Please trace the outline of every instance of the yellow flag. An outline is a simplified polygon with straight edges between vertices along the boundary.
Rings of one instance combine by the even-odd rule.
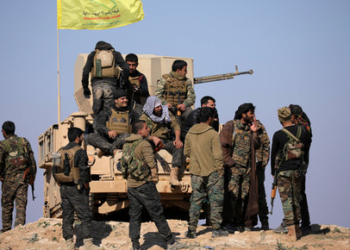
[[[95,30],[115,28],[127,25],[142,20],[144,16],[143,8],[141,0],[57,0],[57,17],[58,29],[88,29]]]

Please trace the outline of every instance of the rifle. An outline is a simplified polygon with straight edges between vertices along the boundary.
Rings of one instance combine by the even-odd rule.
[[[34,177],[31,172],[31,169],[29,168],[27,168],[23,176],[23,181],[25,181],[28,177],[29,181],[30,186],[31,184],[32,192],[32,197],[33,201],[34,201],[36,197],[34,195]]]
[[[276,196],[277,186],[277,172],[274,178],[274,180],[272,184],[271,197],[271,209],[270,214],[274,213],[273,212],[274,200]]]

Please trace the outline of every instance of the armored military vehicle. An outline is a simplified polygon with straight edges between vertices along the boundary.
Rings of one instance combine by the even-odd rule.
[[[71,114],[71,115],[58,124],[54,124],[38,137],[39,147],[39,167],[45,170],[44,175],[44,205],[43,209],[44,217],[51,218],[58,218],[62,216],[61,201],[59,187],[52,176],[52,153],[56,152],[68,143],[67,131],[71,127],[78,127],[85,131],[85,139],[92,130],[93,119],[92,104],[92,98],[87,98],[84,96],[81,82],[82,70],[85,64],[88,54],[79,54],[75,66],[74,78],[75,90],[74,94],[79,111]],[[126,182],[122,177],[122,173],[117,167],[117,163],[122,153],[121,149],[115,156],[98,156],[96,148],[86,144],[86,140],[84,140],[83,148],[87,150],[92,180],[90,184],[91,191],[90,202],[95,220],[104,219],[125,220],[128,218],[126,213],[129,205]],[[156,155],[158,165],[159,179],[157,186],[165,212],[167,218],[186,218],[189,207],[189,199],[191,194],[190,175],[183,166],[181,173],[181,186],[173,187],[169,184],[169,177],[171,166],[171,156],[166,150],[160,150]],[[232,79],[235,75],[244,74],[253,74],[252,70],[245,72],[238,72],[236,67],[236,73],[232,73],[199,78],[193,78],[193,59],[189,58],[168,57],[152,55],[138,55],[139,59],[138,71],[144,73],[147,78],[150,95],[154,95],[157,85],[157,80],[161,78],[162,74],[168,73],[174,60],[179,59],[185,60],[188,65],[188,72],[187,77],[193,80],[194,84],[219,80]]]

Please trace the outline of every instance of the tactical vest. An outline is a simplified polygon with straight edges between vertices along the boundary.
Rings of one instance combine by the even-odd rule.
[[[121,164],[121,167],[124,179],[128,179],[129,175],[130,177],[138,179],[142,181],[147,179],[150,175],[150,170],[146,163],[142,159],[138,159],[135,155],[135,150],[138,145],[143,141],[145,140],[141,139],[140,139],[133,142],[124,143],[123,154],[120,160]]]
[[[5,140],[1,143],[4,145],[4,149],[7,153],[8,151],[8,156],[6,158],[7,163],[6,164],[6,169],[11,168],[14,170],[26,170],[29,166],[30,157],[29,156],[26,149],[25,143],[23,138],[17,137],[18,140],[15,148],[13,148],[8,140]]]
[[[139,75],[141,76],[133,76],[135,77],[129,76],[129,80],[132,85],[134,84],[137,85],[138,88],[140,88],[142,77],[143,79],[144,75]]]
[[[65,183],[74,182],[76,185],[80,179],[80,177],[79,168],[74,166],[74,157],[76,153],[82,147],[78,146],[73,147],[67,150],[63,149],[62,149],[57,152],[61,154],[61,166],[57,167],[56,168],[55,173],[53,174],[56,181],[59,182]],[[67,152],[69,160],[70,168],[70,172],[68,176],[65,175],[63,171],[64,171],[64,165],[65,155]]]
[[[187,84],[186,80],[179,80],[176,78],[172,77],[168,74],[164,74],[162,77],[166,80],[166,82],[164,86],[163,98],[169,103],[174,106],[179,105],[177,104],[182,104],[187,97]]]
[[[117,134],[118,135],[125,133],[130,133],[131,131],[131,125],[129,125],[129,111],[117,111],[113,109],[111,109],[112,113],[109,119],[106,123],[106,127],[110,130],[115,131]]]
[[[96,49],[95,52],[93,67],[91,71],[91,76],[94,77],[98,78],[109,77],[114,77],[119,78],[120,70],[116,67],[115,63],[115,59],[113,54],[114,50],[100,50]]]
[[[233,121],[234,125],[234,130],[232,138],[233,149],[233,153],[232,157],[235,162],[240,165],[245,167],[249,166],[250,161],[251,151],[250,141],[251,135],[250,130],[246,130],[238,128],[238,121],[235,120]]]

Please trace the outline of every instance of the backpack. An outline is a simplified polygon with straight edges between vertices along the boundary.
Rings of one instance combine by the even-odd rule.
[[[28,151],[23,138],[18,137],[18,140],[16,144],[16,148],[14,149],[11,147],[10,143],[6,140],[3,141],[3,145],[5,146],[5,149],[8,153],[7,160],[9,165],[18,169],[19,170],[26,170],[29,166],[30,160],[30,156],[29,156],[27,151]],[[15,150],[13,151],[10,150]]]
[[[77,183],[80,179],[80,177],[79,168],[75,167],[74,166],[74,159],[75,153],[82,147],[78,146],[73,147],[67,150],[63,149],[62,149],[57,152],[61,154],[61,158],[60,165],[56,166],[53,167],[53,171],[52,171],[54,178],[57,182],[62,182],[66,183],[71,182]]]
[[[115,62],[114,56],[113,54],[114,50],[101,50],[95,49],[96,53],[94,57],[94,65],[91,72],[92,73],[92,77],[100,78],[105,77],[114,77],[119,78],[119,69],[116,67]]]
[[[301,159],[302,164],[304,161],[303,157],[304,153],[304,145],[300,140],[301,130],[302,126],[298,126],[297,135],[295,136],[290,132],[287,129],[283,128],[282,131],[286,133],[289,140],[284,146],[282,152],[276,158],[276,162],[277,164],[275,168],[278,169],[279,166],[283,160],[288,161],[294,159]]]
[[[148,167],[144,162],[144,161],[136,158],[135,155],[135,148],[144,140],[142,139],[129,143],[125,143],[124,146],[123,150],[123,154],[120,160],[121,165],[121,169],[123,176],[124,179],[127,179],[130,174],[133,177],[142,181],[146,179],[149,175],[150,171]]]

